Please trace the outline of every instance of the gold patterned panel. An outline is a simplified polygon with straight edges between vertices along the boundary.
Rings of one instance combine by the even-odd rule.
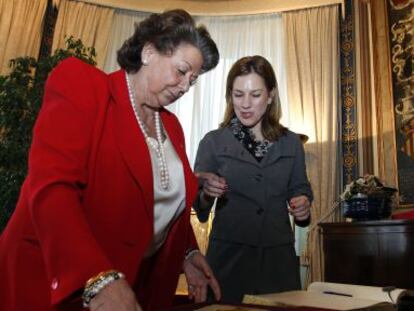
[[[353,55],[354,51],[353,32],[352,1],[347,1],[346,6],[345,21],[344,19],[341,25],[341,80],[342,102],[342,136],[343,158],[343,183],[347,184],[353,180],[356,175],[357,169],[357,134],[355,110],[356,110],[355,103],[354,87],[355,81],[353,62],[354,62]]]

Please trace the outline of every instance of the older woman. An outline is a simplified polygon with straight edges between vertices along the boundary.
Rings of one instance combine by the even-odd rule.
[[[127,311],[164,309],[171,305],[179,274],[183,269],[186,274],[190,293],[197,302],[205,300],[207,286],[211,286],[219,299],[220,289],[203,256],[198,252],[193,232],[189,221],[191,205],[197,191],[197,181],[190,168],[185,152],[183,132],[176,117],[164,108],[185,94],[201,74],[215,67],[219,58],[216,46],[205,28],[197,27],[189,14],[181,9],[152,15],[138,25],[132,37],[126,41],[118,53],[118,61],[122,69],[112,74],[108,75],[74,58],[63,61],[51,74],[47,83],[43,105],[36,124],[29,159],[29,171],[15,212],[0,240],[0,310],[81,310],[82,306],[101,311],[108,310]]]
[[[214,198],[218,198],[214,220],[207,253],[207,259],[220,283],[223,302],[240,302],[245,294],[261,294],[300,289],[299,267],[293,244],[294,240],[288,215],[288,203],[290,212],[299,225],[307,225],[309,221],[312,192],[306,175],[303,146],[298,136],[279,123],[281,112],[276,78],[270,63],[261,56],[240,58],[232,67],[227,77],[226,96],[227,106],[224,119],[219,129],[208,133],[200,143],[195,166],[195,170],[203,180],[195,206],[200,221],[205,221],[210,213]]]

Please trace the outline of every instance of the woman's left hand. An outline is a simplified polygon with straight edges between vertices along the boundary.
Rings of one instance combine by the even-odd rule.
[[[289,202],[289,207],[290,205],[289,211],[292,216],[297,220],[299,221],[303,221],[308,219],[310,215],[310,207],[311,205],[309,200],[307,196],[303,195],[299,195],[301,196],[293,197]]]
[[[210,286],[217,301],[221,299],[221,293],[219,285],[211,269],[204,256],[200,252],[196,252],[185,260],[183,264],[183,268],[186,278],[188,286],[188,295],[190,299],[194,299],[196,303],[205,302],[207,297],[207,292],[208,286]]]

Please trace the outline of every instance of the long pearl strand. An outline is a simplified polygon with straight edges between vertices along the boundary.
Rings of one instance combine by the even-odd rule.
[[[168,168],[166,160],[165,155],[162,138],[162,133],[160,116],[158,111],[155,111],[154,114],[156,137],[156,141],[149,136],[146,125],[144,123],[141,119],[138,110],[138,106],[135,99],[135,94],[133,88],[132,88],[130,79],[126,71],[125,74],[130,101],[137,121],[137,122],[145,138],[147,144],[155,150],[157,155],[158,163],[157,163],[160,171],[161,185],[164,190],[167,190],[169,186],[169,177]]]

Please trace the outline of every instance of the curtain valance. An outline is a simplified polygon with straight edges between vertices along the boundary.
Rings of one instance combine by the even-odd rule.
[[[344,0],[291,0],[287,1],[277,0],[230,0],[226,1],[220,0],[159,0],[155,1],[139,0],[75,0],[89,3],[116,8],[144,12],[161,12],[168,9],[182,8],[194,15],[201,15],[205,16],[212,15],[216,16],[223,15],[238,15],[257,14],[281,12],[321,6],[336,4],[343,4]]]

